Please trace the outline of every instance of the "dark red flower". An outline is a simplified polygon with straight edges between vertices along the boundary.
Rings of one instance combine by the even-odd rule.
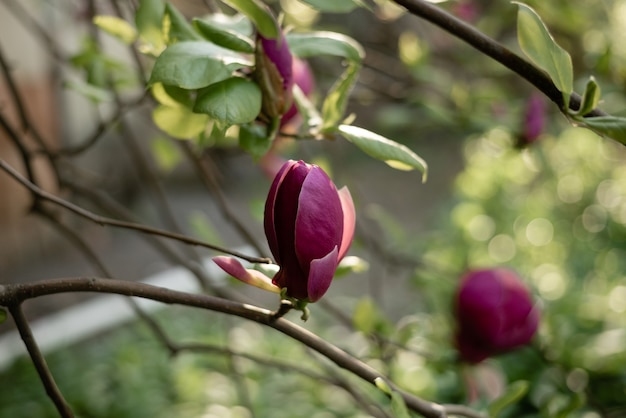
[[[267,38],[260,34],[258,34],[256,46],[255,59],[255,77],[263,92],[263,111],[268,117],[273,118],[281,116],[288,110],[292,103],[292,90],[294,82],[293,71],[293,58],[283,32],[282,31],[276,39]]]
[[[270,249],[280,269],[271,280],[257,271],[244,269],[238,261],[232,258],[221,256],[213,259],[223,270],[242,281],[271,290],[272,283],[276,288],[286,289],[286,295],[296,299],[312,302],[319,300],[329,288],[339,262],[345,255],[352,241],[355,227],[355,211],[351,196],[346,186],[338,191],[332,181],[320,167],[303,162],[290,160],[285,163],[276,176],[270,189],[265,208],[264,227]]]
[[[455,300],[455,312],[457,323],[456,343],[461,359],[466,362],[477,363],[491,356],[506,352],[529,343],[537,331],[539,320],[539,310],[534,305],[529,292],[515,272],[504,268],[495,268],[470,271],[463,276]]]
[[[527,101],[524,116],[523,130],[520,141],[522,144],[527,145],[536,141],[543,132],[545,125],[545,115],[546,111],[545,101],[541,95],[537,94],[533,94]]]

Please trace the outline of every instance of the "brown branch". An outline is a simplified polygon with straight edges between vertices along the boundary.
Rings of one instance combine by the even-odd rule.
[[[31,156],[29,151],[26,147],[21,138],[1,112],[0,113],[0,128],[2,128],[17,149],[25,169],[28,181],[34,184],[36,183],[34,172],[31,162]]]
[[[448,13],[442,9],[425,0],[391,0],[403,7],[412,14],[420,17],[428,21],[460,39],[491,58],[500,63],[532,84],[562,109],[564,104],[563,96],[547,74],[526,60],[462,20]],[[573,92],[570,97],[569,108],[576,111],[581,105],[581,96]],[[608,114],[597,107],[585,116],[605,116]]]
[[[93,213],[45,191],[26,179],[8,164],[4,160],[0,159],[0,167],[12,177],[27,188],[36,196],[42,199],[62,207],[82,217],[100,225],[105,226],[105,225],[137,231],[160,236],[189,244],[203,247],[244,259],[245,260],[254,263],[262,263],[266,264],[271,263],[271,259],[253,257],[199,240],[183,235],[140,224],[113,219],[101,216]]]
[[[385,378],[380,373],[366,364],[307,330],[282,318],[273,320],[273,312],[253,305],[240,303],[207,295],[186,293],[141,283],[99,278],[63,278],[35,282],[0,285],[0,306],[16,306],[27,299],[60,293],[73,292],[89,292],[110,293],[145,298],[169,304],[177,304],[210,310],[240,317],[268,326],[296,340],[331,360],[340,367],[345,369],[374,386],[376,378]],[[424,400],[401,390],[388,381],[389,386],[400,394],[409,408],[428,418],[445,418],[448,413],[445,406]],[[455,413],[463,416],[463,408],[456,408]],[[470,417],[475,418],[484,417],[472,411]]]
[[[73,412],[64,398],[57,385],[49,369],[46,361],[39,348],[30,328],[28,321],[25,316],[21,307],[21,302],[17,302],[19,303],[4,305],[7,306],[12,316],[21,338],[23,341],[47,394],[54,404],[57,410],[62,418],[73,418]]]
[[[3,52],[0,48],[0,67],[2,70],[11,97],[17,111],[22,131],[26,133],[30,132],[37,143],[44,151],[47,154],[49,154],[49,150],[45,142],[35,126],[31,123],[26,111],[23,100],[17,88],[17,84],[12,76],[10,67],[6,60]]]
[[[55,156],[67,156],[69,157],[78,155],[88,150],[99,141],[102,136],[118,122],[120,121],[122,117],[132,109],[142,104],[148,95],[148,92],[143,92],[140,96],[117,106],[113,114],[106,120],[99,123],[91,135],[88,136],[84,141],[77,145],[73,146],[68,146],[58,150],[55,154]]]

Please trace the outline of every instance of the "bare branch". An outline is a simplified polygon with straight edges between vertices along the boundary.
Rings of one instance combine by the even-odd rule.
[[[103,226],[107,225],[141,232],[160,236],[179,241],[192,245],[202,246],[213,250],[238,257],[253,263],[261,263],[268,264],[272,261],[267,258],[262,258],[252,257],[218,246],[180,234],[167,231],[140,224],[112,219],[95,214],[72,203],[60,198],[41,189],[25,178],[8,164],[4,160],[0,159],[0,167],[12,177],[31,191],[36,196],[42,199],[62,207],[86,219]]]
[[[261,247],[253,236],[238,219],[233,212],[220,186],[213,169],[205,162],[209,155],[205,153],[205,160],[196,155],[189,141],[176,141],[188,159],[193,165],[200,178],[209,191],[215,195],[217,204],[222,214],[226,219],[234,228],[240,236],[244,239],[260,254],[262,254]]]
[[[449,33],[457,37],[498,62],[519,75],[537,88],[562,109],[564,103],[562,95],[550,78],[540,69],[467,23],[460,19],[448,13],[444,10],[425,0],[392,0],[407,9],[410,13],[420,17],[438,26]],[[577,110],[581,103],[581,97],[573,92],[570,97],[569,105],[572,110]],[[605,116],[608,114],[597,107],[585,116]]]
[[[275,319],[272,311],[248,304],[244,304],[208,295],[186,293],[141,283],[99,278],[61,278],[28,283],[9,284],[0,287],[0,306],[16,306],[26,299],[66,292],[89,292],[110,293],[145,298],[169,304],[177,304],[210,310],[240,317],[271,327],[307,346],[367,382],[374,385],[377,378],[384,378],[391,388],[400,394],[410,409],[428,418],[445,418],[448,414],[446,407],[420,398],[399,389],[377,371],[361,361],[309,331],[283,318]],[[473,418],[485,418],[480,414],[472,411],[470,415],[464,415]],[[463,416],[463,409],[458,407],[455,414]]]
[[[62,418],[73,418],[73,412],[64,398],[58,387],[38,346],[25,316],[21,307],[21,303],[7,305],[16,325],[16,326],[29,354],[47,394],[53,402]]]

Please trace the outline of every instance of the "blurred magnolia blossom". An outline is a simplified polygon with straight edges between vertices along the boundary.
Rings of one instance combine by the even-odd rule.
[[[536,141],[543,132],[546,124],[545,116],[546,110],[546,103],[542,96],[538,93],[534,93],[529,98],[526,103],[525,107],[523,124],[521,136],[519,140],[519,145],[528,145]]]
[[[320,167],[300,161],[289,160],[282,167],[276,176],[270,189],[265,207],[264,228],[271,252],[280,268],[272,279],[257,270],[245,269],[240,262],[231,257],[221,256],[212,258],[224,271],[242,281],[267,290],[276,291],[285,290],[286,296],[306,302],[314,302],[320,299],[329,288],[338,265],[351,245],[355,227],[355,211],[351,196],[346,186],[338,191],[332,181]]]
[[[279,35],[276,39],[267,38],[258,33],[255,55],[255,77],[263,93],[262,109],[265,116],[271,119],[279,118],[287,112],[292,104],[293,97],[292,90],[294,84],[293,69],[293,57],[289,49],[284,33],[281,31]]]
[[[474,22],[478,19],[479,15],[478,8],[476,4],[473,0],[461,0],[456,2],[452,8],[452,12],[457,16],[462,19],[469,22]]]
[[[461,360],[471,363],[478,363],[489,357],[509,351],[529,343],[537,331],[540,314],[538,309],[533,303],[530,293],[515,272],[504,267],[469,271],[462,277],[455,301],[455,314],[457,322],[456,343]]]

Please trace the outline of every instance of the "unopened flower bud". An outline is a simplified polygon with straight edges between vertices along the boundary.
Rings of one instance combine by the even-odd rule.
[[[265,115],[270,118],[278,118],[288,110],[292,103],[292,90],[294,81],[293,76],[293,58],[284,35],[282,31],[276,39],[270,39],[258,34],[255,55],[255,77],[263,93],[263,99],[262,108]]]
[[[354,205],[350,194],[346,186],[338,191],[332,181],[320,167],[300,161],[289,160],[281,168],[275,178],[269,192],[265,207],[264,226],[270,249],[280,269],[270,281],[275,287],[286,290],[286,295],[295,299],[311,302],[319,300],[328,290],[338,265],[351,245],[355,227],[355,216]],[[237,260],[227,257],[215,257],[216,263],[228,273],[241,280],[271,290],[267,285],[270,279],[261,277],[259,272],[244,269]]]

